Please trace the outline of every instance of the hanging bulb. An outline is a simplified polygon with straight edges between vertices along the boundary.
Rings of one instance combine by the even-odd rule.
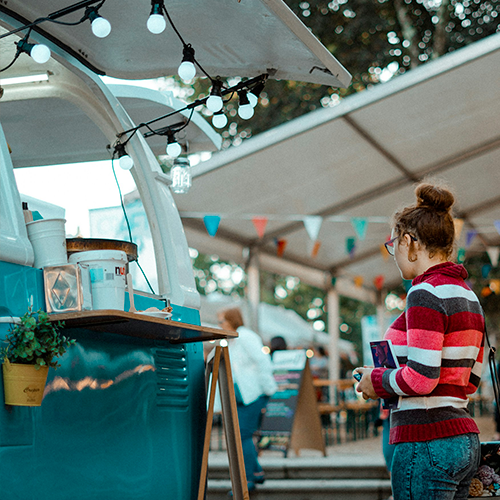
[[[225,127],[228,121],[226,116],[222,110],[213,115],[212,122],[213,126],[217,128],[221,128]]]
[[[246,91],[243,90],[238,92],[239,99],[239,103],[238,114],[242,119],[246,120],[251,118],[254,114],[254,109],[251,105],[248,98]]]
[[[108,20],[99,15],[96,8],[92,7],[88,7],[85,12],[86,16],[91,22],[91,28],[94,35],[99,38],[105,38],[110,34],[111,30],[111,25]]]
[[[168,136],[166,151],[167,155],[168,155],[173,158],[177,158],[181,153],[182,152],[182,148],[180,144],[176,141],[174,133],[172,131],[168,131],[167,134],[167,138]]]
[[[261,81],[256,85],[255,85],[251,91],[249,91],[247,95],[250,103],[254,109],[258,103],[258,100],[261,93],[264,88],[265,83],[263,82],[265,81]]]
[[[194,63],[194,56],[195,52],[191,45],[185,45],[183,49],[183,58],[181,63],[178,69],[178,74],[180,78],[185,82],[183,83],[188,83],[195,77],[196,73],[196,69]]]
[[[133,167],[134,163],[132,158],[128,155],[125,149],[125,145],[120,143],[118,143],[117,145],[116,143],[114,154],[116,154],[118,158],[119,164],[120,167],[124,170],[129,170]]]
[[[211,87],[210,95],[206,102],[206,105],[208,109],[215,113],[219,111],[223,108],[223,103],[221,91],[222,86],[222,82],[219,80],[214,80],[212,84],[212,89]]]
[[[257,106],[258,102],[258,97],[252,93],[250,91],[247,95],[250,105],[254,108]]]
[[[51,53],[49,47],[43,44],[30,44],[24,39],[17,43],[17,50],[29,54],[36,63],[42,64],[46,62],[50,59]]]
[[[192,179],[190,171],[190,164],[188,158],[182,157],[184,158],[176,158],[170,172],[171,182],[172,180],[171,188],[174,193],[180,194],[184,194],[188,192],[192,184]]]
[[[165,30],[166,26],[166,22],[164,17],[162,13],[163,5],[163,0],[152,0],[152,7],[150,15],[147,22],[147,27],[150,32],[154,34],[160,34]]]
[[[154,34],[159,34],[163,32],[165,30],[166,26],[166,22],[162,14],[151,14],[148,19],[147,23],[147,27],[150,32]]]

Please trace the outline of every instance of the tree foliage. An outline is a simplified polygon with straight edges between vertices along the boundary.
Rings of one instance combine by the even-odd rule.
[[[260,98],[254,117],[248,121],[241,120],[237,115],[237,99],[233,99],[225,105],[229,123],[222,131],[224,142],[223,147],[240,144],[244,139],[319,108],[335,106],[343,97],[402,74],[409,70],[494,33],[500,31],[500,0],[311,0],[307,1],[286,0],[288,5],[321,42],[347,69],[353,76],[352,83],[346,90],[301,82],[268,80]],[[193,96],[207,95],[209,90],[209,79],[198,79]]]

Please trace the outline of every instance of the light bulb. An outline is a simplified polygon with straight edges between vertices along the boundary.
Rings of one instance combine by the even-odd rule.
[[[92,20],[91,24],[91,28],[94,35],[99,38],[105,38],[110,34],[111,30],[111,25],[108,20],[107,20],[101,16],[97,16]]]
[[[250,91],[247,95],[250,104],[254,109],[258,103],[258,97],[252,93]]]
[[[124,170],[129,170],[133,167],[134,163],[132,158],[129,155],[125,154],[119,158],[119,166]]]
[[[247,120],[251,118],[254,114],[254,109],[251,105],[250,103],[248,104],[240,105],[238,109],[238,114],[242,119]]]
[[[210,95],[208,99],[207,100],[206,105],[208,109],[215,113],[221,110],[223,106],[223,101],[221,96],[215,95]]]
[[[193,63],[189,61],[183,61],[180,65],[178,69],[178,74],[181,79],[186,83],[190,82],[195,76],[196,74],[196,69]]]
[[[182,148],[180,144],[176,142],[172,142],[168,144],[166,148],[166,152],[169,156],[174,158],[178,157],[181,153],[182,152]]]
[[[48,46],[42,44],[34,45],[30,52],[30,56],[32,57],[34,61],[40,64],[47,62],[50,58],[51,52]]]
[[[226,115],[223,113],[217,113],[213,115],[212,122],[213,126],[217,128],[221,128],[225,127],[228,121]]]
[[[164,16],[161,14],[155,14],[150,15],[147,22],[147,27],[150,32],[154,34],[160,34],[165,30],[166,26],[166,22]]]

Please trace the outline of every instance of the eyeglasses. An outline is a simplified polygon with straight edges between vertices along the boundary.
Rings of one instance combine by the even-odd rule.
[[[389,254],[393,256],[395,251],[394,243],[399,237],[398,235],[390,240],[384,243],[386,249]],[[418,239],[414,236],[408,233],[404,233],[409,235],[412,241],[418,241]]]

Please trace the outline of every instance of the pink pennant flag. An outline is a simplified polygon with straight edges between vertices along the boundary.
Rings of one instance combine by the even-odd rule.
[[[259,239],[263,238],[268,220],[268,218],[263,216],[256,216],[251,219],[258,235]]]

